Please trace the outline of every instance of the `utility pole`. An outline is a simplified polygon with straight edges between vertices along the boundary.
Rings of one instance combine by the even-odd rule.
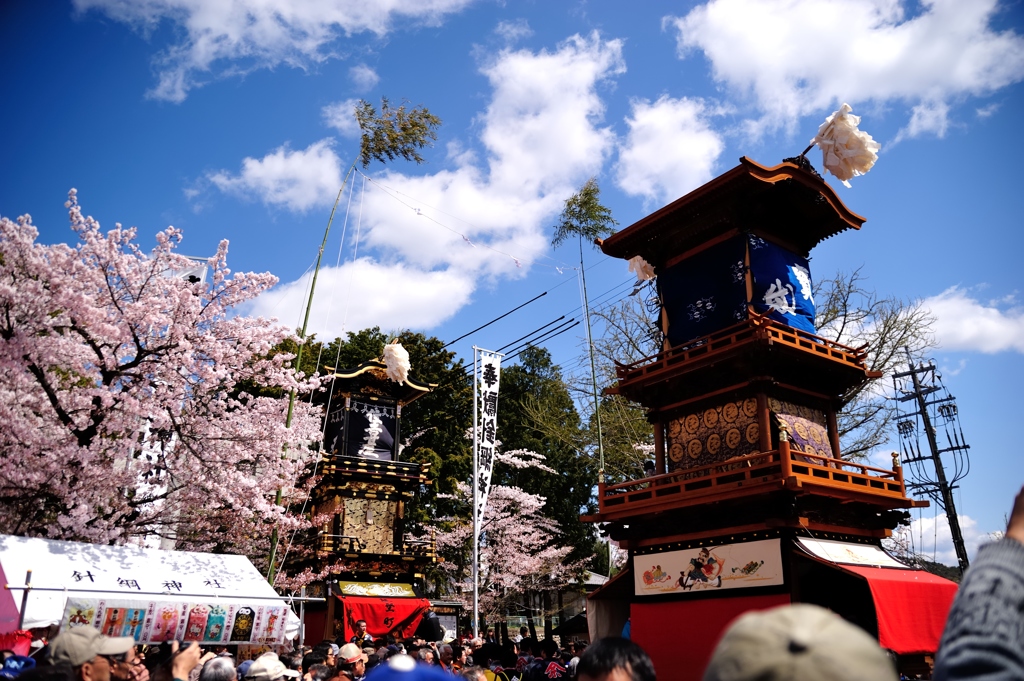
[[[930,476],[918,475],[918,481],[908,486],[923,490],[942,506],[948,522],[961,573],[968,568],[969,562],[962,532],[960,526],[953,495],[956,480],[949,481],[941,457],[941,453],[965,454],[969,446],[962,441],[962,430],[960,437],[956,437],[957,427],[953,431],[948,447],[940,448],[929,408],[938,405],[939,413],[948,420],[955,419],[957,412],[953,397],[949,395],[930,400],[925,398],[930,395],[944,389],[933,364],[915,366],[909,350],[905,348],[909,371],[893,374],[894,380],[909,378],[914,390],[898,397],[899,402],[915,401],[917,412],[902,417],[898,423],[901,435],[905,436],[910,431],[908,418],[915,415],[919,416],[928,444],[930,455],[922,456],[919,448],[915,453],[912,444],[909,451],[904,447],[905,463],[913,465],[930,458],[934,466],[935,480],[931,481]],[[931,385],[923,385],[922,376],[930,373],[934,378]]]

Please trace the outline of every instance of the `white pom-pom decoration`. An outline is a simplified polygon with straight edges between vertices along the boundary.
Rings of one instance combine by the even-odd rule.
[[[633,257],[628,261],[629,267],[629,271],[635,273],[640,281],[646,281],[654,279],[656,275],[653,266],[648,263],[643,257],[638,255]]]
[[[392,380],[398,383],[404,383],[406,380],[411,367],[408,352],[403,348],[401,344],[396,342],[385,345],[383,353],[383,359],[386,366],[387,375]]]
[[[841,180],[846,187],[850,187],[849,179],[867,173],[878,159],[877,153],[881,147],[869,134],[859,130],[860,117],[851,114],[852,108],[844,102],[840,109],[827,118],[820,128],[816,136],[811,140],[811,144],[817,144],[822,151],[824,168]]]

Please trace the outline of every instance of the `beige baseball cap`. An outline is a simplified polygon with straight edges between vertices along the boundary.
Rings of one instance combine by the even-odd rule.
[[[747,613],[736,620],[726,631],[715,650],[703,677],[703,681],[754,681],[762,679],[784,679],[788,681],[896,681],[897,677],[893,664],[874,638],[863,630],[824,608],[808,604],[796,604]]]
[[[342,646],[338,652],[339,661],[345,663],[352,663],[361,659],[364,663],[368,661],[368,655],[357,645],[353,643],[349,643]]]
[[[256,659],[249,668],[245,675],[245,680],[262,681],[274,681],[282,677],[297,678],[301,676],[300,672],[290,669],[282,662],[274,652],[268,652]]]
[[[61,633],[50,642],[49,653],[49,658],[52,664],[69,664],[75,668],[93,659],[98,655],[121,655],[127,653],[137,644],[133,637],[109,637],[101,634],[96,628],[89,626],[80,626]]]

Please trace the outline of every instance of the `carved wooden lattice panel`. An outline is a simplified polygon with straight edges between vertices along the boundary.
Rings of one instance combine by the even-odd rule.
[[[757,416],[757,401],[753,397],[741,400],[733,400],[686,414],[668,422],[668,467],[669,471],[700,467],[722,462],[734,457],[755,453],[760,450],[759,442],[760,432]]]
[[[376,553],[390,553],[394,551],[394,533],[398,501],[361,498],[345,498],[344,503],[344,516],[342,534],[360,538],[363,552]]]

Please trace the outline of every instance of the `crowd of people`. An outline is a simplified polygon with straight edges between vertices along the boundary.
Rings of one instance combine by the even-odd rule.
[[[313,647],[285,653],[266,652],[255,659],[237,662],[225,645],[205,652],[197,643],[181,644],[176,641],[156,646],[138,646],[132,637],[106,637],[93,627],[83,626],[59,634],[36,656],[43,664],[36,664],[36,658],[9,656],[3,666],[0,676],[21,681],[293,681],[385,681],[392,679],[423,681],[460,678],[475,681],[538,681],[549,679],[585,677],[588,656],[585,643],[567,642],[563,648],[550,638],[538,641],[528,636],[508,641],[503,645],[477,638],[448,643],[443,641],[374,639],[365,632],[365,623],[359,622],[357,632],[348,642],[324,641]],[[641,653],[638,645],[624,642]],[[593,651],[600,654],[600,644]]]
[[[60,633],[35,657],[5,655],[0,677],[22,681],[363,681],[443,681],[458,678],[474,681],[541,681],[547,679],[576,678],[580,681],[657,681],[651,659],[635,642],[619,637],[598,639],[591,644],[570,642],[561,647],[553,638],[535,639],[524,626],[521,635],[500,645],[492,640],[465,638],[453,643],[372,638],[363,622],[357,622],[355,634],[346,641],[325,641],[312,648],[280,655],[270,652],[238,664],[226,647],[204,652],[197,643],[139,647],[132,637],[106,637],[93,627],[83,626]],[[703,676],[705,681],[897,681],[896,669],[890,657],[869,634],[826,609],[805,603],[746,613],[730,625],[715,648]],[[935,660],[934,681],[1024,681],[1024,487],[1016,498],[1004,538],[980,549],[955,598]],[[673,669],[664,669],[662,679],[674,679]]]

